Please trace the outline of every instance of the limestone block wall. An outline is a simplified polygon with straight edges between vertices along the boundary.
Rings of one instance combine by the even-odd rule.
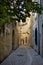
[[[12,48],[12,25],[10,24],[8,25],[6,25],[5,28],[5,44],[7,51],[5,52],[9,52],[6,54],[9,54],[11,52]]]
[[[7,25],[7,24],[5,25],[5,32],[4,32],[4,36],[3,36],[3,33],[1,33],[1,35],[0,35],[0,61],[2,61],[4,58],[7,57],[11,52],[13,48],[13,50],[17,49],[21,45],[21,40],[24,40],[24,41],[22,41],[22,44],[24,42],[24,45],[28,46],[28,47],[31,47],[32,44],[32,18],[28,18],[26,19],[26,25],[25,26],[22,26],[22,28],[18,25],[18,22],[16,26],[14,25],[14,27],[12,28],[12,24],[9,24]],[[26,41],[26,39],[28,40]],[[24,25],[25,23],[23,24]],[[26,43],[26,42],[28,42]]]
[[[14,28],[14,49],[17,49],[19,45],[19,38],[20,40],[19,34],[18,23],[17,24]]]
[[[0,61],[2,61],[5,55],[5,37],[3,37],[3,33],[1,33],[0,38]]]
[[[13,28],[12,29],[12,24],[7,24],[5,25],[4,36],[2,32],[1,31],[0,40],[0,61],[4,60],[4,58],[6,58],[12,51],[13,50],[17,49],[19,45],[19,42],[20,36],[18,32],[19,31],[18,26],[17,24],[15,27],[15,24]]]
[[[12,34],[11,25],[7,25],[9,26],[5,25],[5,31],[3,36],[3,33],[1,33],[0,38],[0,61],[4,60],[4,58],[8,56],[10,53],[12,49]]]
[[[19,45],[24,45],[30,47],[32,46],[32,18],[30,17],[29,19],[27,16],[26,21],[26,23],[22,23],[20,27],[19,25],[19,31],[20,37],[20,41]],[[26,40],[27,38],[27,42]]]

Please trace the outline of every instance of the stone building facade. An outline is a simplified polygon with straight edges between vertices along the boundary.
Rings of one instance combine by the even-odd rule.
[[[39,27],[39,31],[40,35],[38,36],[39,40],[39,44],[40,50],[39,48],[40,52],[40,54],[43,58],[43,14],[39,15],[39,25],[38,25]]]
[[[32,15],[33,21],[33,28],[32,26],[33,32],[33,47],[43,58],[43,12],[42,10],[42,14],[37,14],[37,12],[35,16],[35,13],[31,13],[34,15]],[[43,6],[42,2],[43,4],[43,0],[40,0],[36,2],[42,3],[40,4]]]
[[[38,52],[38,54],[39,52],[42,57],[43,55],[43,14],[39,15],[36,13],[32,13],[31,17],[29,19],[27,16],[26,21],[25,23],[19,22],[21,23],[16,22],[16,26],[13,22],[13,24],[10,24],[6,25],[8,24],[5,25],[4,34],[2,33],[4,32],[1,32],[0,39],[0,61],[1,61],[11,53],[13,49],[14,51],[16,49],[21,45],[25,45],[26,47],[30,47],[34,48],[34,50]],[[41,4],[43,0],[38,0],[36,1],[40,3],[41,1]],[[34,1],[36,0],[32,0]],[[43,7],[43,4],[42,5]]]
[[[0,61],[4,60],[4,58],[6,58],[12,51],[13,50],[17,49],[20,45],[24,45],[28,47],[31,47],[32,45],[32,18],[30,17],[29,19],[27,16],[26,22],[21,24],[21,23],[16,22],[14,25],[14,23],[12,24],[13,23],[9,24],[5,24],[4,33],[3,35],[3,32],[1,32],[0,37]]]
[[[0,61],[1,61],[7,56],[10,54],[12,47],[11,48],[12,44],[12,40],[10,39],[12,39],[12,35],[10,34],[12,34],[11,25],[5,25],[4,33],[2,32],[1,31],[0,38]]]
[[[12,27],[12,24],[5,24],[4,34],[3,32],[1,32],[0,37],[0,61],[3,61],[5,57],[6,58],[12,51],[12,50],[16,50],[14,49],[18,48],[19,41],[18,28],[18,27],[14,25],[14,27]]]
[[[31,47],[32,43],[32,25],[31,16],[29,19],[27,16],[26,20],[25,24],[24,22],[23,24],[21,20],[21,24],[20,22],[18,29],[19,27],[20,39],[19,44],[22,45],[24,45],[28,47]]]

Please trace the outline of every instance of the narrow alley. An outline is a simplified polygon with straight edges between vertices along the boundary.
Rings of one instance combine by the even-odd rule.
[[[39,55],[31,48],[26,48],[25,46],[21,46],[14,52],[13,50],[13,53],[4,60],[0,65],[43,65],[43,60],[40,55]]]

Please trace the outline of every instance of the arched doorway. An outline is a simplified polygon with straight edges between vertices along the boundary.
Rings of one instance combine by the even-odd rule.
[[[21,39],[20,44],[20,45],[24,45],[24,39]]]
[[[27,43],[27,37],[25,37],[25,38],[20,40],[20,45],[26,45]]]

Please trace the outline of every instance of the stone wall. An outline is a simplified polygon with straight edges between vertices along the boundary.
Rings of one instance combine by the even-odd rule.
[[[19,34],[18,23],[17,21],[16,26],[14,26],[14,41],[13,39],[14,43],[14,49],[17,49],[19,45],[19,38],[20,40]]]
[[[0,61],[1,61],[9,55],[12,51],[13,50],[17,49],[18,47],[24,43],[25,46],[31,47],[32,43],[32,19],[30,18],[31,19],[27,18],[26,21],[27,22],[23,24],[22,29],[21,26],[20,27],[17,21],[15,26],[15,23],[14,25],[12,24],[7,24],[5,25],[4,36],[3,33],[1,33],[0,38]],[[22,39],[22,43],[21,41]],[[25,24],[27,25],[24,25]],[[26,42],[26,40],[27,40],[27,41]]]
[[[9,26],[5,25],[5,31],[3,36],[3,33],[1,33],[0,38],[0,61],[4,60],[4,58],[8,56],[10,53],[12,49],[12,34],[11,25],[7,25]]]
[[[0,40],[0,61],[3,61],[5,57],[6,58],[12,51],[13,50],[17,49],[19,45],[19,39],[20,39],[18,31],[20,31],[18,29],[18,25],[15,26],[15,24],[13,28],[12,24],[7,24],[5,25],[4,36],[2,32],[1,31]]]
[[[32,18],[30,17],[29,19],[27,16],[26,21],[25,23],[21,23],[19,27],[19,32],[20,38],[19,43],[20,41],[19,45],[24,45],[28,47],[31,47],[32,45]]]

